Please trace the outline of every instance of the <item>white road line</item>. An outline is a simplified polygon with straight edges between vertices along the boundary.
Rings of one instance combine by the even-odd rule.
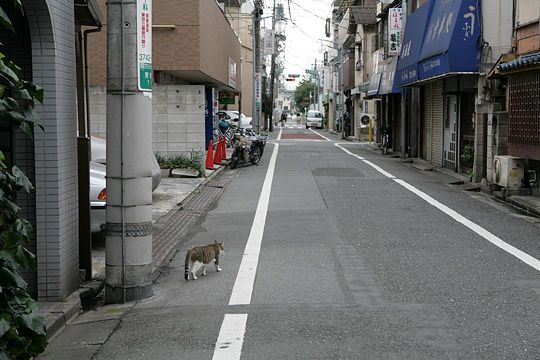
[[[277,139],[278,141],[281,140],[281,136],[282,134],[283,128],[280,128],[280,130],[278,134]]]
[[[397,178],[371,162],[353,153],[336,143],[335,145],[346,153],[359,159],[385,176],[393,180],[398,184],[404,187],[438,209],[454,219],[482,237],[494,245],[507,252],[538,271],[540,271],[540,260],[537,259],[507,243],[495,235],[471,221],[445,205],[403,180]]]
[[[275,144],[264,182],[250,233],[246,245],[243,257],[228,305],[245,305],[250,304],[259,257],[260,251],[265,225],[269,202],[275,167],[279,148],[279,144]]]
[[[236,360],[240,359],[243,342],[248,316],[247,314],[225,314],[225,315],[215,347],[213,356],[213,360]]]
[[[333,144],[342,150],[346,153],[354,157],[355,157],[360,160],[366,160],[362,156],[355,154],[345,148],[341,146],[343,144],[339,143],[338,143]]]
[[[435,207],[481,236],[494,245],[514,256],[538,271],[540,271],[540,261],[524,252],[503,241],[503,240],[476,224],[466,218],[455,211],[414,187],[403,180],[399,179],[394,179],[395,182],[401,185]]]
[[[325,139],[325,140],[329,141],[333,141],[332,140],[317,132],[311,128],[309,128],[309,130]]]
[[[245,305],[250,304],[251,300],[261,246],[265,225],[278,151],[279,149],[279,144],[275,144],[263,185],[251,230],[247,241],[242,260],[232,292],[228,305]],[[225,315],[215,347],[213,356],[213,360],[239,360],[241,356],[241,352],[248,318],[248,314],[225,314]],[[281,130],[278,139],[279,141],[281,134]]]

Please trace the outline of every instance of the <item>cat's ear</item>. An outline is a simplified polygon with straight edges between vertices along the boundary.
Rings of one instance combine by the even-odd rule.
[[[219,244],[222,249],[224,249],[224,241],[221,241]]]
[[[215,239],[214,244],[218,245],[217,239],[216,241]]]

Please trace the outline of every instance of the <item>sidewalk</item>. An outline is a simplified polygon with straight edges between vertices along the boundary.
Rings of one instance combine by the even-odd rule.
[[[159,186],[153,193],[153,202],[152,215],[154,224],[153,245],[153,278],[157,277],[159,273],[159,266],[172,254],[172,250],[187,233],[190,227],[200,219],[205,209],[210,206],[221,194],[223,186],[215,180],[226,167],[225,165],[215,165],[216,170],[206,170],[205,178],[191,177],[176,177],[162,178]],[[105,275],[105,246],[104,237],[97,241],[97,246],[93,249],[92,258],[93,275],[94,281],[82,284],[80,288],[62,302],[38,302],[38,312],[45,318],[48,337],[50,339],[69,323],[80,323],[83,319],[75,319],[80,313],[82,308],[81,299],[93,298],[101,292]],[[121,313],[130,308],[130,304],[116,307],[107,307],[112,313],[114,319],[119,319]],[[67,356],[66,360],[76,358]],[[111,314],[104,316],[109,319]],[[228,154],[232,151],[227,149]]]

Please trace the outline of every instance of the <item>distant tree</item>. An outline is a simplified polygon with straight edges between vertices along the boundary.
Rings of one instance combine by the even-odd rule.
[[[294,92],[294,101],[297,107],[298,107],[302,113],[306,107],[308,107],[311,101],[310,96],[314,90],[314,84],[311,80],[302,79]]]

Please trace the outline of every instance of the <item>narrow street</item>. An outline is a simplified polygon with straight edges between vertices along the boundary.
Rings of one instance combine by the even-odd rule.
[[[43,358],[58,359],[467,359],[540,359],[540,315],[539,219],[524,216],[482,194],[458,190],[447,184],[453,180],[450,176],[435,172],[421,172],[394,158],[381,156],[368,144],[344,143],[327,132],[288,125],[275,140],[268,143],[261,164],[226,171],[219,180],[225,184],[225,190],[217,205],[191,233],[156,282],[153,297],[139,302],[121,316],[120,325],[111,330],[111,335],[99,337],[115,310],[106,306],[84,314],[54,340]],[[224,272],[217,273],[211,265],[207,276],[187,283],[184,279],[184,261],[186,250],[196,245],[210,244],[215,240],[224,241],[226,251],[219,260]]]

